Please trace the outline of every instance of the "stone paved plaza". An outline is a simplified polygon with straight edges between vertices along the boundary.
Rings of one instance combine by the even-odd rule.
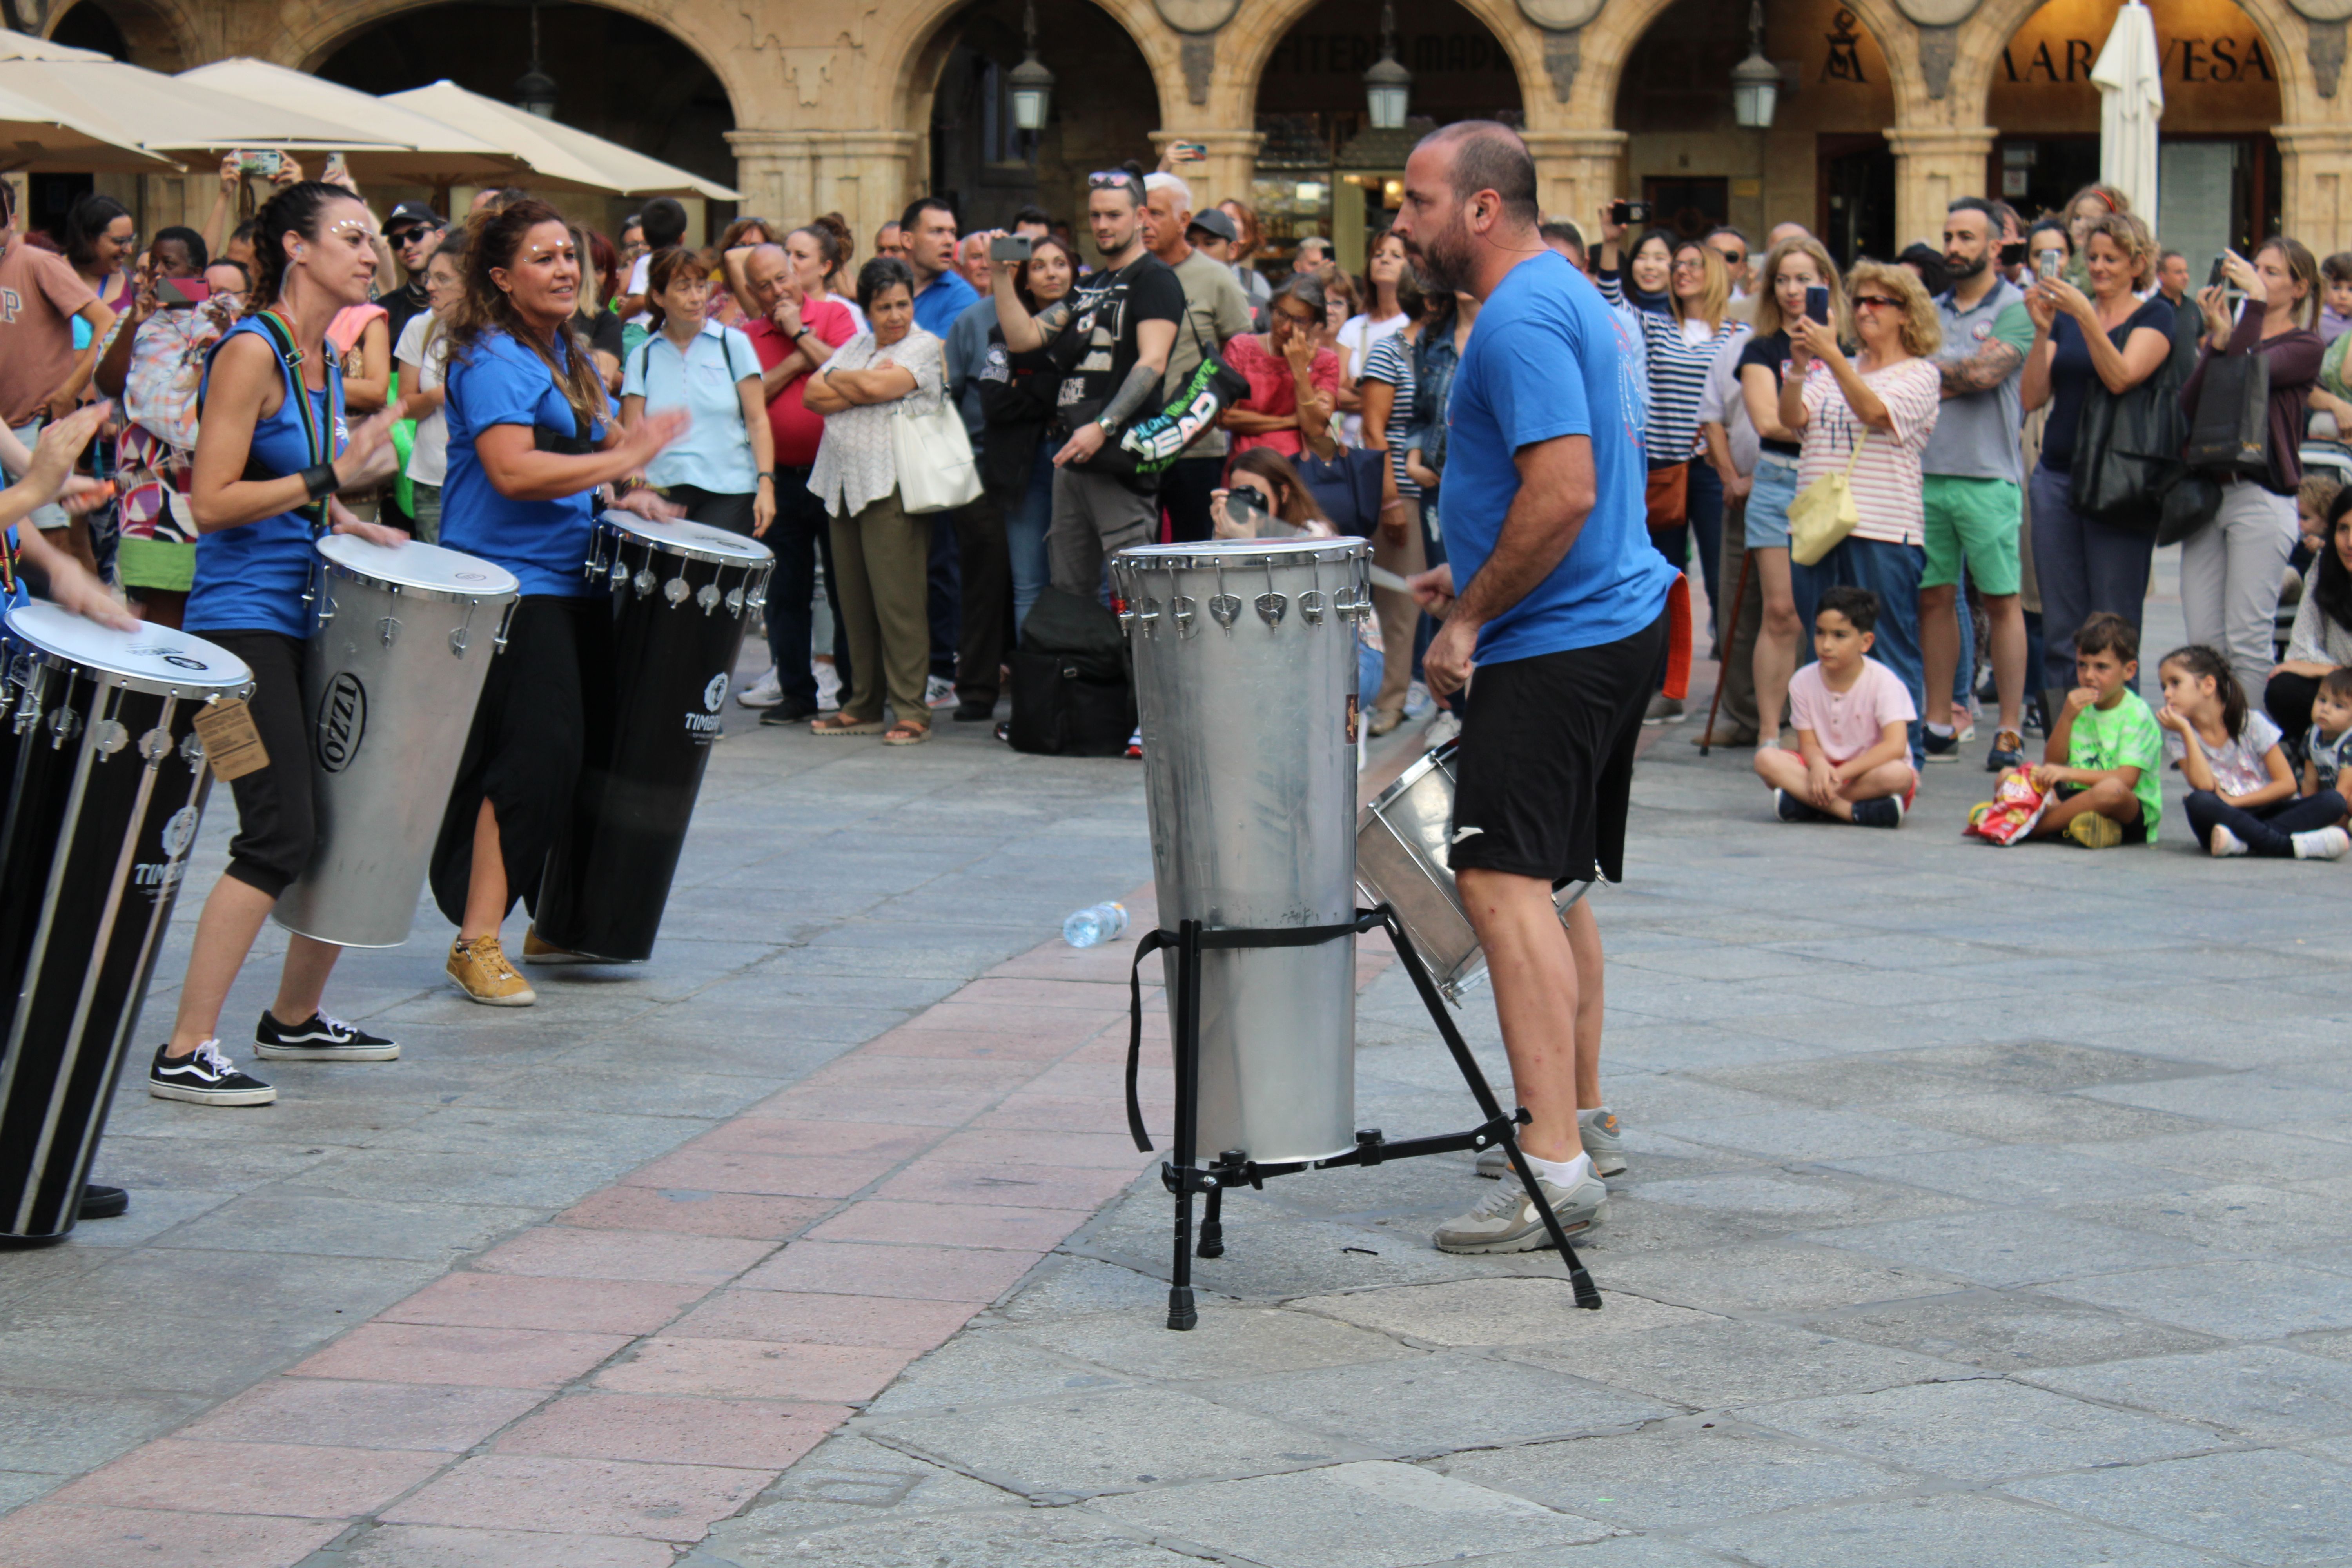
[[[473,1010],[440,985],[437,919],[401,951],[352,956],[341,1010],[399,1026],[402,1064],[280,1073],[281,1104],[237,1113],[122,1099],[100,1173],[134,1186],[134,1213],[47,1250],[0,1253],[0,1563],[342,1567],[828,1568],[1390,1568],[1465,1561],[1508,1568],[2162,1568],[2352,1563],[2352,955],[2344,866],[2209,861],[2176,828],[2158,849],[1987,848],[1957,835],[1981,760],[1930,770],[1915,820],[1898,833],[1772,825],[1742,750],[1700,760],[1681,729],[1654,738],[1638,779],[1630,883],[1596,896],[1610,957],[1607,1083],[1633,1163],[1586,1257],[1608,1304],[1574,1311],[1553,1257],[1443,1258],[1426,1233],[1484,1194],[1465,1155],[1280,1179],[1226,1204],[1226,1257],[1199,1262],[1200,1329],[1164,1330],[1170,1204],[1118,1111],[1129,945],[1075,954],[1053,939],[1061,914],[1149,879],[1139,784],[1125,764],[1015,758],[969,725],[905,754],[738,726],[718,760],[656,961],[547,982],[533,1011]],[[1403,974],[1366,944],[1356,1120],[1396,1136],[1468,1126],[1472,1107]],[[1165,1029],[1150,993],[1147,1104],[1166,1106]],[[1474,992],[1460,1019],[1499,1080],[1492,1004]],[[2178,612],[2150,610],[2158,651]]]

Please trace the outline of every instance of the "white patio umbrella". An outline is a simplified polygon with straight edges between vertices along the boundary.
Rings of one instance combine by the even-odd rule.
[[[2139,0],[2126,0],[2093,69],[2092,79],[2101,91],[2101,180],[2126,195],[2133,212],[2155,230],[2158,207],[2158,124],[2164,110],[2160,54],[2150,12]]]
[[[347,153],[347,163],[360,179],[400,179],[430,185],[505,180],[526,166],[525,161],[499,146],[410,109],[313,75],[259,59],[233,57],[179,73],[175,79],[259,104],[282,107],[316,118],[362,129],[407,145],[391,150],[355,149]]]
[[[103,128],[85,125],[45,103],[0,89],[0,173],[107,172],[176,174],[181,166],[161,154],[115,141]]]
[[[741,199],[740,192],[580,130],[473,92],[445,79],[423,88],[385,95],[383,102],[419,112],[506,149],[528,163],[536,182],[626,195],[690,195],[733,201]]]
[[[0,30],[0,89],[118,145],[154,153],[262,147],[329,150],[388,149],[402,145],[396,138],[359,127],[316,118],[279,104],[257,102],[128,64],[96,52],[60,46],[19,33]]]

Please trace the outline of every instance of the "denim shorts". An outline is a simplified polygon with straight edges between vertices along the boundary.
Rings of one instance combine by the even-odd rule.
[[[1788,549],[1791,545],[1788,510],[1797,493],[1797,460],[1768,451],[1759,455],[1746,507],[1744,542],[1746,549],[1770,548]]]

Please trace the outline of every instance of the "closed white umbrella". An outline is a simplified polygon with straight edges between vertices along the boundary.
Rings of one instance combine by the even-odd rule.
[[[2158,127],[2165,105],[2161,77],[2161,57],[2150,12],[2139,0],[2126,0],[2093,69],[2092,79],[2101,92],[2101,180],[2127,196],[2132,212],[2155,230],[2158,207]]]
[[[178,73],[176,80],[260,104],[277,106],[343,125],[364,128],[378,136],[407,144],[392,150],[355,149],[347,154],[347,163],[361,179],[402,179],[434,185],[507,178],[526,163],[498,145],[417,111],[313,75],[259,59],[235,57]]]
[[[65,122],[101,134],[115,144],[157,153],[268,146],[326,150],[387,149],[402,145],[398,140],[366,128],[336,123],[277,104],[256,102],[133,66],[99,53],[59,46],[26,35],[0,29],[0,89]]]
[[[410,109],[505,148],[527,163],[535,174],[551,182],[624,195],[690,195],[733,201],[741,199],[740,192],[592,134],[466,89],[446,79],[423,88],[385,95],[383,102]]]

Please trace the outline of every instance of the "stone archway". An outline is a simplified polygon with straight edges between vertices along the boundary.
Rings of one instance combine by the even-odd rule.
[[[187,68],[203,59],[198,24],[179,0],[79,0],[58,8],[43,28],[43,36],[76,47],[98,48],[136,65],[168,74]]]

